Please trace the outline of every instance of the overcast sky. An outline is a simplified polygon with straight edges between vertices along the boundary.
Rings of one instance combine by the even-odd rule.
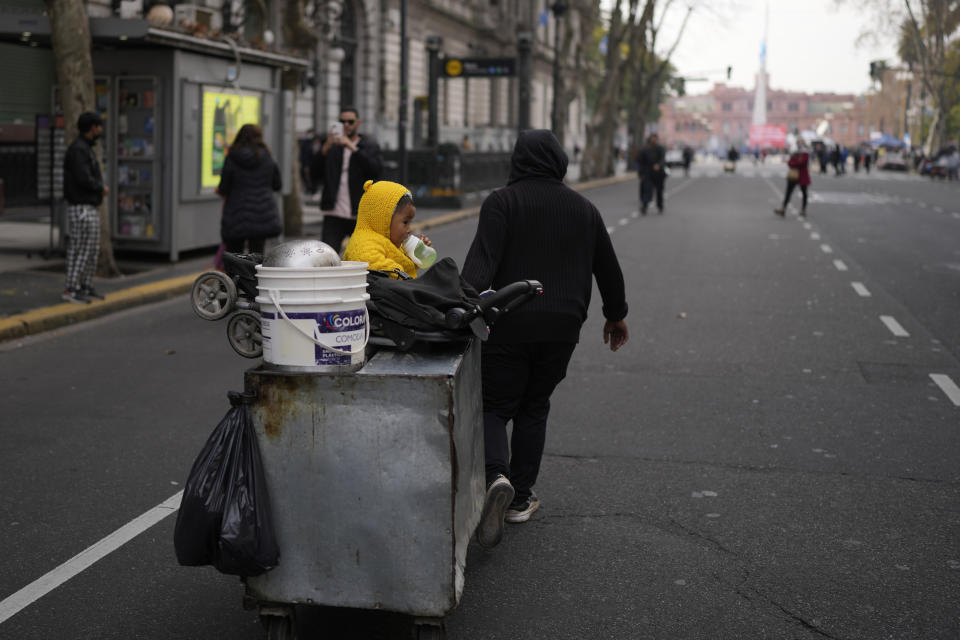
[[[770,0],[767,45],[767,70],[772,88],[812,92],[823,91],[861,94],[869,87],[869,64],[871,60],[883,58],[895,61],[895,45],[879,46],[857,45],[858,36],[873,23],[873,17],[860,12],[849,1],[837,9],[835,0]],[[715,81],[726,81],[725,66],[733,66],[730,84],[753,89],[764,28],[765,0],[737,0],[721,15],[708,9],[695,9],[672,61],[683,76],[709,77],[711,82],[687,83],[687,94],[706,93]],[[675,2],[672,14],[679,19],[687,2]],[[665,49],[669,36],[657,48],[660,53]],[[668,27],[676,28],[677,19],[668,22]],[[706,1],[699,5],[717,4]]]

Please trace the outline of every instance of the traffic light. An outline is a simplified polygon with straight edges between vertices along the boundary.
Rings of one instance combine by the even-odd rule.
[[[730,80],[732,71],[732,66],[727,66],[727,70],[726,71],[727,75],[727,79]]]
[[[877,64],[875,61],[871,61],[870,64],[870,77],[872,80],[876,80],[877,76]]]
[[[685,78],[681,77],[677,79],[677,83],[676,87],[678,96],[685,96]]]

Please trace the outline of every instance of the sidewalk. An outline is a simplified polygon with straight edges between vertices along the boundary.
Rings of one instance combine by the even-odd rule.
[[[188,252],[176,263],[170,263],[165,257],[141,254],[117,256],[117,264],[124,276],[109,279],[95,278],[94,286],[107,299],[82,305],[59,301],[64,285],[65,259],[61,253],[48,251],[60,245],[55,234],[51,244],[48,213],[41,207],[20,211],[10,208],[0,219],[0,342],[16,339],[99,317],[124,309],[187,294],[198,274],[211,268],[216,247]],[[475,216],[486,193],[473,194],[476,205],[457,210],[419,208],[414,226],[418,230],[425,230]],[[322,215],[316,202],[305,201],[304,206],[304,237],[319,237],[322,227]],[[607,185],[634,178],[620,167],[616,176],[570,185],[578,191]]]

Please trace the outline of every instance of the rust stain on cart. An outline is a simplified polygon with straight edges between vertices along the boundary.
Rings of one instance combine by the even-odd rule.
[[[293,418],[302,402],[302,391],[303,387],[310,384],[310,380],[297,376],[278,376],[260,385],[260,408],[262,412],[264,433],[268,438],[275,439],[281,437],[285,425]]]

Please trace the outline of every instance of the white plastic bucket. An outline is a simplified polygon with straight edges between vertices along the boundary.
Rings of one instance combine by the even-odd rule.
[[[259,293],[255,300],[260,306],[264,361],[279,368],[298,371],[343,373],[357,370],[364,365],[366,344],[369,337],[369,319],[365,302],[370,298],[366,291],[367,263],[345,261],[339,266],[296,268],[256,266]]]

